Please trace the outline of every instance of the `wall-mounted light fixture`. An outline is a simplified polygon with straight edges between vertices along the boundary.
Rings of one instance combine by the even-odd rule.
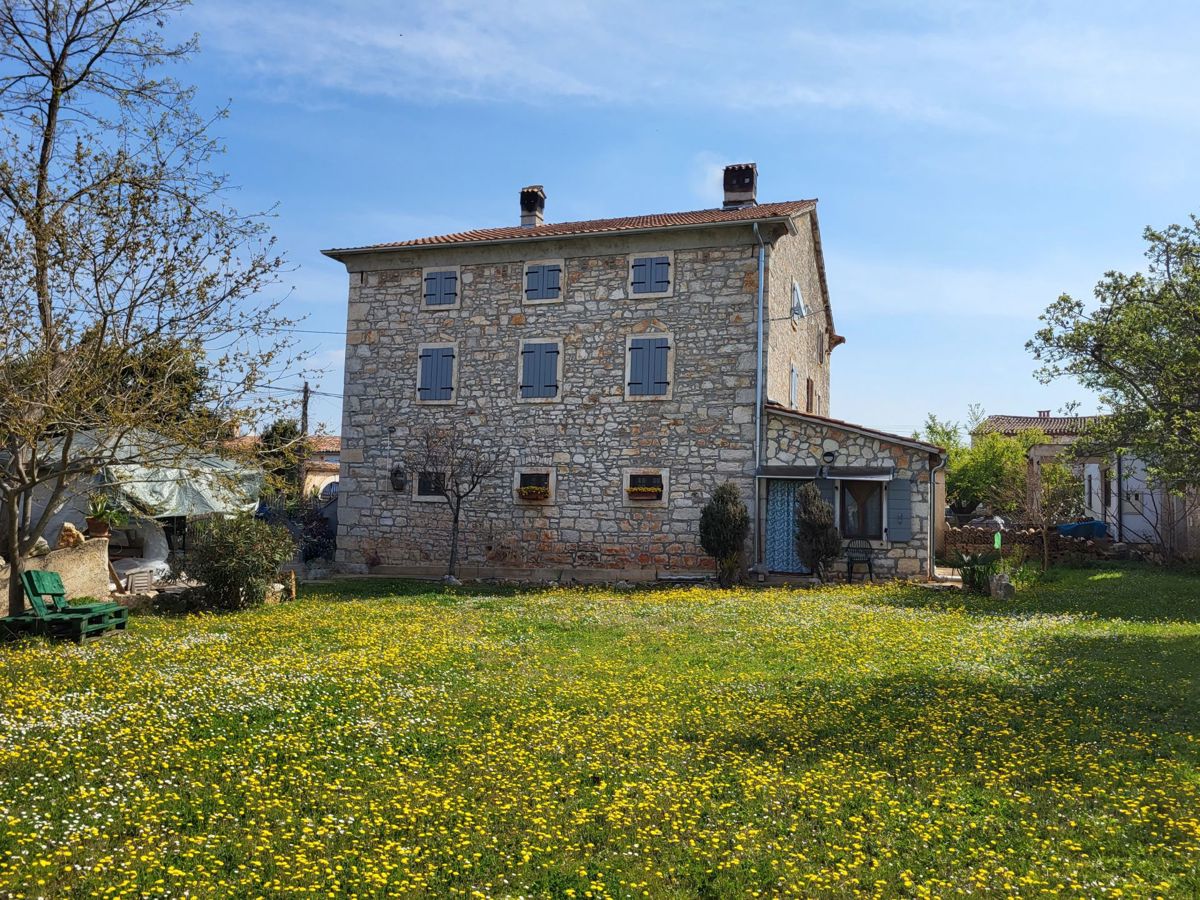
[[[836,453],[833,451],[825,451],[822,455],[822,459],[825,464],[831,464],[835,461],[836,457]]]

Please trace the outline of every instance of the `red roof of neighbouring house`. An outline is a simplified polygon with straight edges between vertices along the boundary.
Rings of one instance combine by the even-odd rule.
[[[1104,418],[1100,416],[1048,416],[990,415],[975,429],[975,433],[993,431],[1006,435],[1014,435],[1024,430],[1038,429],[1050,436],[1077,436],[1090,424]]]
[[[328,453],[340,452],[340,436],[336,435],[322,435],[320,436],[310,436],[307,440],[309,447],[312,452]]]
[[[335,258],[338,254],[452,244],[499,242],[681,227],[692,227],[754,221],[792,216],[815,208],[816,199],[770,203],[730,209],[719,208],[693,211],[547,224],[532,227],[520,226],[488,228],[359,247],[330,249],[322,252]]]
[[[910,436],[905,436],[887,432],[853,423],[816,414],[798,411],[774,402],[769,401],[764,404],[764,408],[769,411],[803,419],[831,425],[835,427],[858,432],[865,435],[877,437],[888,441],[916,447],[933,452],[944,454],[945,449]]]
[[[340,452],[340,435],[317,435],[306,438],[311,453],[333,453]],[[225,442],[225,446],[236,449],[251,449],[258,446],[261,436],[254,434],[240,436]]]

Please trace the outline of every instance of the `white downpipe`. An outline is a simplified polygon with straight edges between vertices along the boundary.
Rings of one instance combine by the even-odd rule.
[[[936,474],[945,468],[948,463],[948,453],[940,458],[940,462],[930,470],[930,489],[928,501],[929,513],[929,536],[927,570],[927,578],[931,581],[935,580],[936,530],[937,515],[944,515],[944,511],[939,512],[935,509],[936,495]]]
[[[761,470],[763,387],[764,339],[764,293],[765,271],[765,246],[759,230],[759,226],[756,221],[753,225],[753,232],[759,244],[758,260],[757,309],[757,359],[755,393],[755,411],[754,420],[755,426],[754,459],[755,474],[753,495],[754,523],[754,565],[758,566],[761,553],[761,522],[759,512],[759,480],[758,475]]]

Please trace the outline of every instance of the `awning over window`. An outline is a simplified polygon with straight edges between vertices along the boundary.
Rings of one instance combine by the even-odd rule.
[[[758,477],[769,478],[815,479],[821,478],[839,480],[890,481],[894,476],[895,466],[762,466],[758,471]]]

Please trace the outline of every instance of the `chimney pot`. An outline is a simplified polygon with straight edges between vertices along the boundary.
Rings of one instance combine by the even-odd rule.
[[[727,165],[724,170],[724,198],[723,209],[740,208],[757,205],[756,197],[757,179],[757,168],[755,162]]]
[[[544,221],[545,193],[542,185],[530,185],[520,190],[521,226],[530,228],[542,225]]]

